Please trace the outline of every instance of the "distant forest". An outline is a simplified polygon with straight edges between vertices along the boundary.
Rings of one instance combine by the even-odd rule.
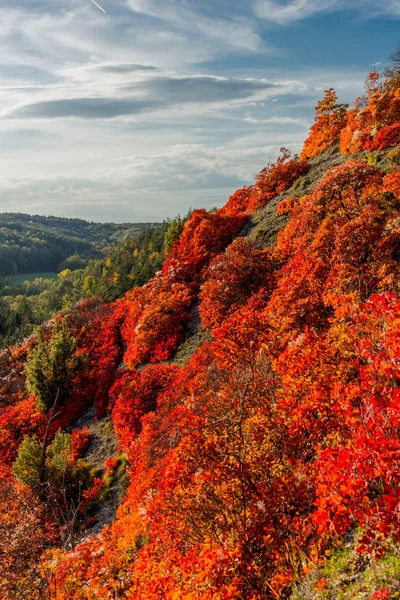
[[[63,239],[70,244],[72,239],[63,233],[69,229],[95,241],[88,244],[91,254],[102,258],[84,258],[82,254],[68,255],[67,244],[64,248],[67,258],[51,255],[52,246],[48,243],[49,262],[45,264],[33,261],[34,251],[31,255],[33,270],[39,275],[28,277],[26,281],[15,283],[7,276],[0,277],[0,349],[5,346],[31,334],[35,328],[61,310],[69,310],[82,299],[98,296],[110,301],[121,297],[131,288],[144,285],[162,267],[165,251],[169,250],[182,231],[185,220],[189,215],[184,218],[179,217],[156,224],[100,224],[90,223],[76,219],[64,219],[11,215],[1,215],[0,219],[13,224],[25,221],[28,227],[19,230],[20,247],[9,241],[8,250],[17,254],[21,249],[26,250],[28,246],[26,239],[23,246],[24,235],[21,231],[32,231],[41,220],[49,225],[38,225],[43,235],[50,236],[50,228],[58,233],[57,240]],[[40,277],[40,270],[52,271],[52,265],[58,265],[59,275],[54,279]],[[86,244],[75,235],[73,242]],[[107,242],[109,247],[105,255],[101,253]],[[3,243],[3,236],[0,248],[0,262]],[[113,237],[116,241],[112,245]],[[10,228],[5,230],[14,231]]]
[[[154,224],[150,223],[127,223],[121,224],[88,222],[84,220],[11,213],[1,213],[0,218],[0,276],[4,277],[21,273],[25,274],[40,272],[57,272],[69,267],[78,268],[85,266],[89,259],[99,259],[105,256],[108,249],[117,243],[122,243],[127,239],[134,238]]]

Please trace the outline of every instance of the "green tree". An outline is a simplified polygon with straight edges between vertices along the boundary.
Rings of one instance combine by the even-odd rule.
[[[76,346],[76,340],[69,331],[67,323],[64,318],[60,323],[55,325],[51,341],[46,343],[43,333],[39,332],[39,341],[25,367],[27,386],[28,391],[35,395],[40,408],[46,412],[54,405],[56,398],[59,404],[64,403],[71,389],[73,377],[82,361],[75,356]]]
[[[172,247],[175,240],[179,239],[183,230],[185,220],[179,215],[173,219],[170,224],[165,234],[164,240],[164,244],[165,252],[168,252]]]
[[[72,449],[71,436],[62,432],[59,428],[52,442],[45,448],[46,441],[40,442],[36,435],[31,436],[25,435],[18,451],[17,457],[13,464],[12,468],[14,473],[20,482],[33,488],[47,481],[57,485],[65,476],[69,463]]]
[[[83,285],[83,290],[84,294],[86,297],[90,297],[94,295],[96,285],[96,281],[94,277],[90,275],[89,275],[84,278]]]
[[[49,479],[58,480],[62,478],[66,472],[71,455],[72,448],[71,437],[68,433],[63,433],[59,428],[51,444],[46,448],[46,469]]]
[[[22,442],[19,447],[17,457],[13,464],[12,468],[15,475],[24,485],[28,485],[34,488],[40,483],[40,470],[42,451],[42,445],[36,435],[31,436],[25,435]]]

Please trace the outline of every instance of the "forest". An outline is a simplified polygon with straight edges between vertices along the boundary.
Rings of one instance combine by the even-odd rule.
[[[31,335],[36,327],[62,310],[68,310],[80,300],[96,295],[108,299],[116,299],[133,287],[146,283],[162,266],[164,251],[176,229],[182,227],[184,220],[179,217],[165,221],[159,225],[139,224],[126,230],[126,235],[135,235],[118,244],[117,241],[106,253],[103,259],[85,259],[79,255],[71,255],[60,265],[62,269],[55,279],[33,276],[30,280],[14,284],[7,278],[0,282],[0,349]]]
[[[64,276],[76,289],[60,311],[20,342],[7,345],[0,354],[0,597],[9,600],[194,599],[396,600],[400,595],[400,56],[396,54],[388,68],[368,74],[364,96],[349,107],[329,88],[316,107],[315,118],[299,157],[283,147],[277,159],[259,172],[253,184],[234,192],[223,207],[212,211],[197,209],[116,248],[106,258]],[[61,273],[50,294],[68,295]]]
[[[15,213],[0,213],[0,278],[20,273],[25,274],[40,272],[57,272],[68,266],[68,262],[63,262],[70,257],[76,255],[81,259],[77,266],[81,266],[90,258],[100,258],[104,256],[106,251],[114,244],[136,236],[150,226],[150,223],[131,224],[95,223],[77,219],[37,216]]]

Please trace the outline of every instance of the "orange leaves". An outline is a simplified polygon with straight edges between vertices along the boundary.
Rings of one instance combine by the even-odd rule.
[[[398,491],[400,460],[400,445],[398,440],[400,405],[395,382],[400,372],[400,306],[399,297],[394,294],[375,295],[364,305],[355,320],[355,326],[350,329],[354,347],[360,359],[355,364],[358,370],[358,378],[346,385],[342,385],[341,394],[347,401],[342,410],[342,426],[349,439],[347,443],[324,450],[317,464],[317,511],[314,516],[321,532],[331,528],[343,534],[353,521],[371,531],[376,529],[386,536],[394,533],[399,528],[398,517],[399,496]],[[376,536],[370,535],[372,541]]]
[[[399,122],[400,104],[400,90],[398,86],[398,79],[390,78],[382,80],[376,72],[372,72],[367,81],[367,102],[362,103],[359,99],[348,113],[347,123],[341,132],[340,149],[345,154],[350,154],[365,149],[369,151],[380,150],[397,145],[400,140],[400,126]]]
[[[326,149],[339,140],[340,134],[346,123],[346,113],[347,105],[337,103],[337,95],[333,88],[325,90],[324,97],[315,107],[316,115],[308,137],[305,142],[303,148],[300,158],[305,159],[313,157],[321,153]]]
[[[374,139],[373,143],[371,146],[371,150],[381,150],[386,148],[395,146],[400,143],[400,123],[394,123],[394,124],[382,128],[378,133]]]
[[[321,205],[325,211],[341,211],[348,219],[365,202],[366,192],[375,191],[382,182],[382,175],[378,169],[362,161],[350,160],[340,166],[330,170],[316,187],[313,194],[316,203]]]
[[[249,186],[246,186],[236,191],[233,195],[232,194],[222,210],[225,214],[231,214],[242,213],[247,211],[251,200],[251,196],[252,196],[254,192],[253,187]]]
[[[54,532],[50,522],[46,517],[44,507],[31,492],[29,489],[18,484],[4,468],[0,466],[0,500],[2,508],[0,515],[0,534],[1,538],[0,561],[0,598],[13,598],[22,597],[19,592],[33,600],[39,600],[46,593],[48,581],[41,563],[45,551],[54,541]]]
[[[383,181],[384,187],[384,191],[392,193],[397,200],[400,200],[400,171],[395,171],[397,172],[390,173],[385,176]]]

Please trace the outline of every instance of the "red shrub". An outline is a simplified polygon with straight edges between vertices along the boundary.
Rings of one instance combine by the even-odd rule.
[[[388,126],[382,128],[378,133],[374,139],[371,145],[371,150],[384,149],[390,147],[395,146],[400,143],[400,123],[395,123],[395,124]]]
[[[300,161],[296,155],[292,157],[291,152],[282,146],[281,153],[276,162],[263,169],[257,176],[253,192],[249,199],[248,210],[253,211],[267,204],[272,198],[291,187],[292,184],[301,176],[307,173],[310,167],[308,163],[304,161]]]
[[[200,305],[200,315],[205,329],[213,329],[220,326],[224,320],[232,314],[252,296],[262,286],[267,290],[273,287],[274,277],[273,273],[274,268],[270,250],[259,250],[245,238],[238,238],[228,247],[226,252],[213,260],[207,272],[208,277],[203,285],[199,296],[202,301]]]

